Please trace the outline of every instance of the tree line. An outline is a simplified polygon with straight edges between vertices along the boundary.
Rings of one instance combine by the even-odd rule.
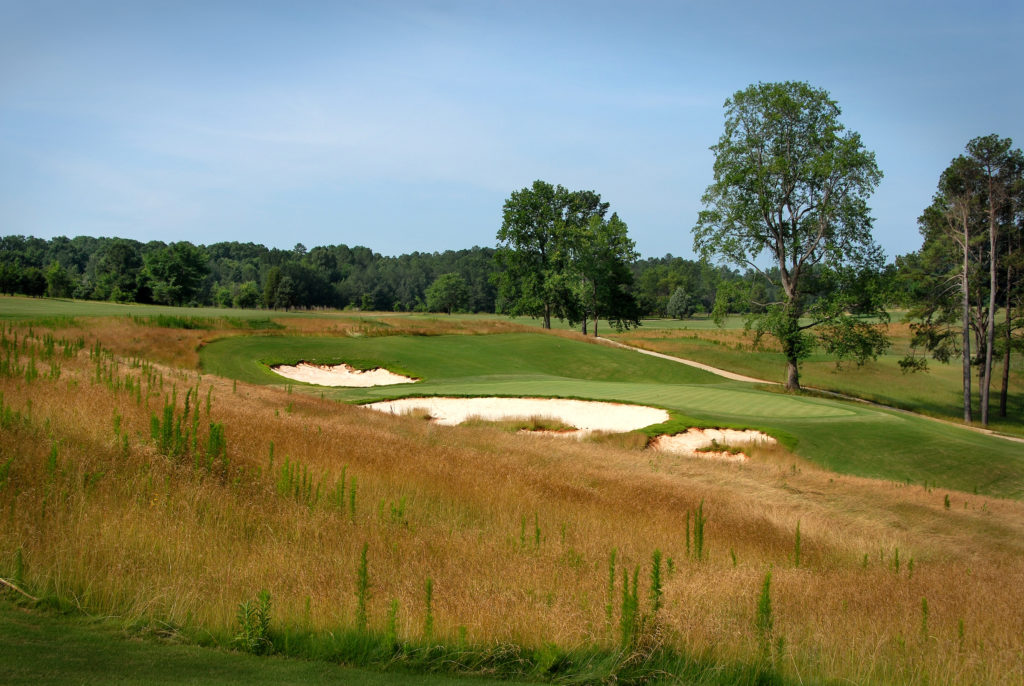
[[[204,246],[185,242],[141,242],[125,238],[57,237],[49,240],[15,235],[0,237],[0,292],[30,295],[173,305],[287,309],[359,307],[363,309],[412,311],[426,308],[426,290],[441,273],[458,273],[467,285],[462,309],[475,312],[493,312],[495,293],[491,280],[493,249],[480,247],[437,253],[414,253],[388,258],[361,246],[332,245],[307,249],[300,243],[289,251],[251,243],[222,242]]]
[[[482,247],[433,253],[411,253],[395,257],[383,256],[365,247],[340,245],[284,250],[251,243],[223,242],[203,246],[185,242],[141,242],[125,238],[57,237],[50,239],[12,235],[0,237],[0,293],[171,305],[277,309],[358,308],[362,310],[509,313],[508,301],[498,296],[501,283],[495,249]],[[659,258],[637,259],[625,263],[633,282],[628,291],[637,300],[639,316],[680,317],[711,311],[719,282],[743,278],[738,272],[668,255]],[[674,294],[677,306],[669,306]]]

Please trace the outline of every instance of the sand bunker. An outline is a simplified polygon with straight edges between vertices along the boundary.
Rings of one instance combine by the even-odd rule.
[[[749,445],[776,445],[776,439],[761,432],[752,430],[714,429],[705,429],[691,428],[685,433],[673,435],[663,435],[656,438],[649,446],[653,449],[687,456],[738,462],[746,460],[747,456],[742,453],[733,453],[726,451],[709,451],[700,449],[716,445],[738,448]]]
[[[445,425],[456,425],[472,417],[493,421],[527,417],[544,417],[554,419],[577,428],[576,432],[558,432],[558,435],[585,435],[595,431],[626,432],[667,421],[670,415],[664,410],[648,407],[604,402],[560,399],[479,397],[471,398],[431,397],[427,398],[410,398],[372,403],[365,406],[378,411],[396,414],[406,414],[419,410],[428,412],[432,420]]]
[[[415,379],[396,374],[382,368],[366,370],[358,370],[346,364],[332,365],[318,365],[300,361],[296,366],[278,365],[271,368],[275,373],[292,380],[323,386],[342,387],[358,387],[362,388],[375,386],[414,383]]]

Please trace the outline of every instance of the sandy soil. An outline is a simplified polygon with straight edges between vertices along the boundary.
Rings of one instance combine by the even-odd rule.
[[[347,364],[333,365],[317,365],[305,362],[301,362],[296,366],[280,365],[270,368],[276,373],[289,379],[322,386],[343,387],[366,387],[412,383],[417,380],[396,374],[382,368],[367,370],[357,370]]]
[[[705,429],[691,428],[685,433],[659,436],[649,445],[653,449],[687,456],[738,462],[744,461],[749,458],[742,453],[735,454],[725,451],[701,451],[697,449],[711,446],[715,441],[720,445],[732,447],[741,447],[745,445],[762,444],[773,445],[777,443],[776,439],[761,432],[750,430],[716,429]]]
[[[470,417],[478,417],[489,421],[538,416],[552,418],[577,428],[579,432],[559,432],[558,435],[585,435],[594,431],[625,432],[666,421],[670,418],[666,411],[649,407],[592,401],[536,398],[504,398],[492,397],[458,398],[431,397],[427,398],[410,398],[373,403],[365,406],[375,410],[395,414],[406,414],[415,410],[426,410],[438,424],[453,425],[461,423]]]

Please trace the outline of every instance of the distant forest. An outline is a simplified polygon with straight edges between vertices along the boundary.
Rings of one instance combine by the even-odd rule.
[[[427,288],[442,275],[455,273],[463,278],[468,288],[463,311],[502,314],[506,309],[496,293],[494,249],[483,247],[431,253],[416,252],[395,257],[383,256],[361,246],[332,245],[307,249],[300,243],[289,251],[250,243],[222,242],[205,246],[182,242],[141,242],[124,238],[56,237],[50,240],[15,235],[0,237],[0,293],[174,305],[280,309],[352,308],[382,311],[427,311]],[[737,286],[751,281],[750,276],[722,267],[670,255],[634,261],[632,292],[644,317],[681,317],[710,311],[723,281]],[[772,293],[764,293],[766,302],[772,300]]]

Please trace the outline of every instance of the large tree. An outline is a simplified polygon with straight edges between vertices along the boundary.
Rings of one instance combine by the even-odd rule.
[[[503,206],[503,223],[497,234],[498,248],[494,257],[499,270],[497,277],[499,296],[508,314],[540,317],[544,328],[550,328],[552,317],[578,322],[581,315],[575,280],[571,268],[574,237],[589,224],[591,217],[604,217],[608,207],[594,191],[571,191],[537,179],[532,186],[512,193]]]
[[[182,305],[197,302],[202,281],[208,271],[208,257],[205,250],[186,241],[179,241],[145,255],[145,274],[150,281],[154,302],[159,304]]]
[[[870,291],[859,292],[865,281],[861,275],[881,267],[882,256],[870,233],[872,221],[866,201],[882,177],[873,153],[865,148],[858,133],[846,130],[839,120],[840,108],[827,92],[801,82],[759,83],[735,94],[725,102],[725,130],[715,147],[714,180],[702,198],[704,206],[694,230],[694,248],[702,255],[756,271],[764,279],[781,287],[782,297],[779,301],[750,304],[760,312],[756,322],[758,332],[777,337],[787,361],[786,388],[799,389],[799,362],[809,354],[815,340],[808,331],[816,326],[818,340],[837,352],[853,354],[859,362],[877,355],[887,344],[878,327],[864,316],[883,314],[879,300]]]
[[[593,319],[593,336],[598,336],[598,319],[603,317],[618,330],[639,324],[639,307],[632,291],[633,277],[630,266],[638,257],[634,241],[628,237],[626,224],[614,212],[609,220],[596,215],[591,217],[586,227],[578,232],[574,238],[572,270],[578,275],[580,287],[579,294],[580,303],[579,312],[582,323],[582,333],[586,336],[588,319]]]
[[[465,305],[469,291],[465,279],[457,273],[447,273],[439,276],[425,291],[427,309],[433,312],[441,311],[451,315],[453,310],[461,308]]]

